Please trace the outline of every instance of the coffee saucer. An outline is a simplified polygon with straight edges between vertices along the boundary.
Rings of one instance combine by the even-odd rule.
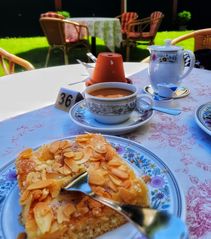
[[[77,125],[90,132],[95,132],[113,135],[118,135],[127,133],[131,132],[136,129],[142,125],[146,124],[152,117],[153,115],[153,110],[148,110],[143,113],[145,114],[140,114],[137,110],[133,111],[129,119],[128,120],[118,124],[104,124],[97,121],[92,117],[90,113],[87,109],[86,107],[85,100],[82,100],[74,105],[69,111],[69,115],[72,121]]]
[[[171,98],[172,99],[176,99],[185,97],[189,95],[190,93],[189,89],[188,89],[185,87],[179,86]],[[148,85],[144,87],[144,91],[147,93],[148,93],[153,96],[155,100],[160,100],[171,99],[169,98],[168,98],[160,96],[159,95],[154,93],[154,90],[153,90],[151,85]]]

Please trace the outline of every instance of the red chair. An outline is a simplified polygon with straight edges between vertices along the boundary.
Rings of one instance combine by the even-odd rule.
[[[129,60],[130,51],[130,47],[132,46],[136,46],[137,41],[138,42],[145,42],[150,45],[154,44],[154,40],[155,38],[163,18],[164,18],[164,14],[163,13],[159,11],[155,11],[149,17],[138,20],[134,20],[128,24],[127,29],[126,35],[126,39],[123,43],[126,47],[126,60]]]
[[[138,18],[138,14],[135,12],[125,12],[120,15],[115,18],[119,18],[121,25],[121,30],[123,38],[124,39],[126,35],[128,24],[132,21],[137,19]]]

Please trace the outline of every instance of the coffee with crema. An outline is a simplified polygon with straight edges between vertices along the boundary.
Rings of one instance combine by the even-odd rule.
[[[104,89],[99,89],[89,92],[90,95],[101,98],[119,98],[123,97],[128,96],[134,93],[134,92],[131,91],[126,89],[116,88],[102,88]]]

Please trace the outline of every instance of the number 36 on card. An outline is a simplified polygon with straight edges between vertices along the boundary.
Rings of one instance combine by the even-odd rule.
[[[55,107],[64,111],[68,112],[71,107],[77,102],[83,99],[83,97],[80,92],[76,91],[66,88],[61,88],[58,94],[57,99],[55,105]]]

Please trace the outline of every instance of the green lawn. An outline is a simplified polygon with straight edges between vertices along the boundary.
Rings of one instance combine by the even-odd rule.
[[[29,61],[36,67],[34,68],[40,68],[44,67],[46,55],[47,53],[48,45],[47,41],[45,37],[31,37],[27,38],[6,38],[0,39],[0,47]],[[143,45],[141,44],[136,47],[131,49],[131,57],[130,61],[140,61],[144,58],[149,55],[149,51],[147,49],[147,45]],[[179,31],[175,32],[158,32],[155,41],[155,45],[163,45],[165,39],[172,39],[191,31]],[[59,50],[55,50],[50,59],[49,66],[53,66],[60,65],[64,64],[63,53]],[[79,49],[75,49],[70,52],[69,56],[69,60],[70,64],[76,63],[76,57],[82,60],[87,61],[85,53]],[[102,52],[108,51],[102,40],[97,39],[97,53]],[[193,40],[187,40],[181,45],[186,49],[193,50]],[[125,57],[125,53],[124,49],[120,50],[119,48],[115,50],[120,53]],[[0,68],[0,75],[2,75],[2,72]]]

